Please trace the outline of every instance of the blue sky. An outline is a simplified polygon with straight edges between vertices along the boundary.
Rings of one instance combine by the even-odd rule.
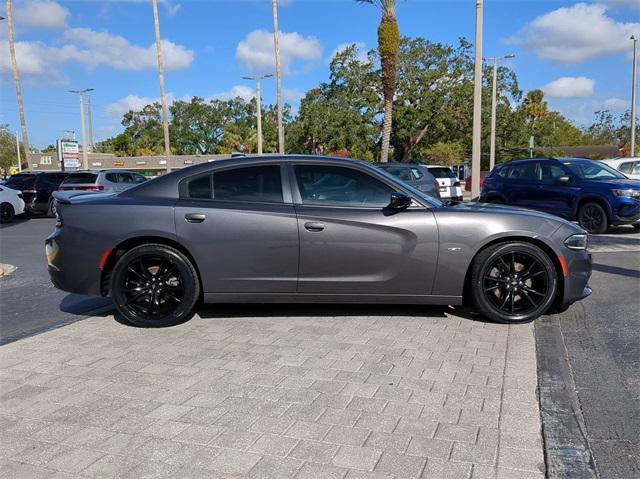
[[[26,115],[31,143],[39,148],[54,142],[62,130],[80,130],[78,99],[66,90],[92,87],[93,130],[96,142],[119,132],[122,112],[158,98],[159,90],[155,62],[155,50],[151,2],[144,0],[93,1],[13,0],[18,62],[22,75]],[[619,113],[629,108],[631,83],[631,34],[640,35],[640,0],[604,0],[593,2],[539,1],[485,1],[484,55],[516,53],[509,65],[516,70],[522,89],[544,88],[550,104],[580,125],[591,122],[595,110],[607,108]],[[241,79],[243,75],[273,70],[271,0],[160,0],[160,21],[167,68],[166,90],[174,100],[193,96],[225,98],[237,94],[251,99],[254,85]],[[328,78],[328,62],[337,48],[354,42],[368,50],[376,45],[377,9],[348,0],[281,0],[279,14],[284,70],[283,87],[286,101],[296,106],[302,93]],[[434,1],[430,0],[398,1],[397,17],[403,35],[424,37],[433,41],[455,43],[458,37],[474,38],[475,8],[473,0]],[[17,107],[8,58],[6,22],[0,22],[0,81],[0,123],[8,123],[13,131],[17,129]],[[264,102],[275,101],[275,80],[266,80],[263,86]]]

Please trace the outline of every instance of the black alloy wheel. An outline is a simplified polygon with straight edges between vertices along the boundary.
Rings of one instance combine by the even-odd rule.
[[[607,231],[608,225],[607,215],[603,207],[596,203],[585,203],[580,209],[578,215],[578,221],[581,227],[591,234],[601,234]]]
[[[191,318],[200,290],[196,270],[186,256],[176,249],[164,245],[150,244],[136,247],[124,254],[117,262],[112,275],[111,291],[117,311],[131,324],[143,327],[154,327],[169,326],[181,323]]]
[[[13,221],[15,214],[14,208],[11,204],[7,203],[2,203],[0,206],[0,223],[4,224]]]
[[[499,322],[506,323],[520,323],[532,321],[544,313],[551,305],[556,295],[558,279],[555,267],[545,252],[536,246],[528,243],[501,243],[480,253],[474,262],[472,279],[474,302],[484,315]]]

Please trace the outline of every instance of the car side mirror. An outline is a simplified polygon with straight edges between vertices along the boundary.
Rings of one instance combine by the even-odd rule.
[[[387,209],[398,210],[402,210],[408,208],[412,203],[412,198],[404,193],[399,192],[395,192],[391,194],[389,206],[388,204]]]
[[[570,177],[565,175],[566,176],[561,176],[557,178],[557,182],[560,184],[567,184],[569,183],[571,179]]]

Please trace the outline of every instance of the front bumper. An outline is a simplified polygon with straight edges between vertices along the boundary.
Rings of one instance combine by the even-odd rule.
[[[632,198],[621,198],[614,206],[613,211],[612,224],[617,225],[640,223],[640,201]]]
[[[589,296],[593,290],[587,285],[592,273],[592,256],[590,252],[586,251],[576,251],[568,250],[564,257],[567,267],[567,274],[564,278],[564,289],[562,299],[562,307],[567,307],[575,302],[583,299]]]

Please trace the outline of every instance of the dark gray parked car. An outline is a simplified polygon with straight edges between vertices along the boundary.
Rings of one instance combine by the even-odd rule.
[[[58,225],[45,243],[50,275],[56,287],[73,293],[112,296],[119,313],[132,324],[147,326],[171,325],[189,319],[199,297],[206,302],[336,302],[459,305],[468,300],[492,320],[509,323],[531,321],[552,307],[564,308],[588,295],[591,260],[584,231],[565,220],[542,213],[499,206],[476,204],[446,206],[378,169],[361,162],[333,158],[294,156],[266,156],[229,159],[197,165],[156,178],[119,194],[56,192]]]
[[[427,167],[418,164],[406,163],[389,162],[387,163],[377,163],[375,166],[391,174],[412,187],[437,199],[441,199],[440,190],[440,186],[436,178],[432,175]]]

